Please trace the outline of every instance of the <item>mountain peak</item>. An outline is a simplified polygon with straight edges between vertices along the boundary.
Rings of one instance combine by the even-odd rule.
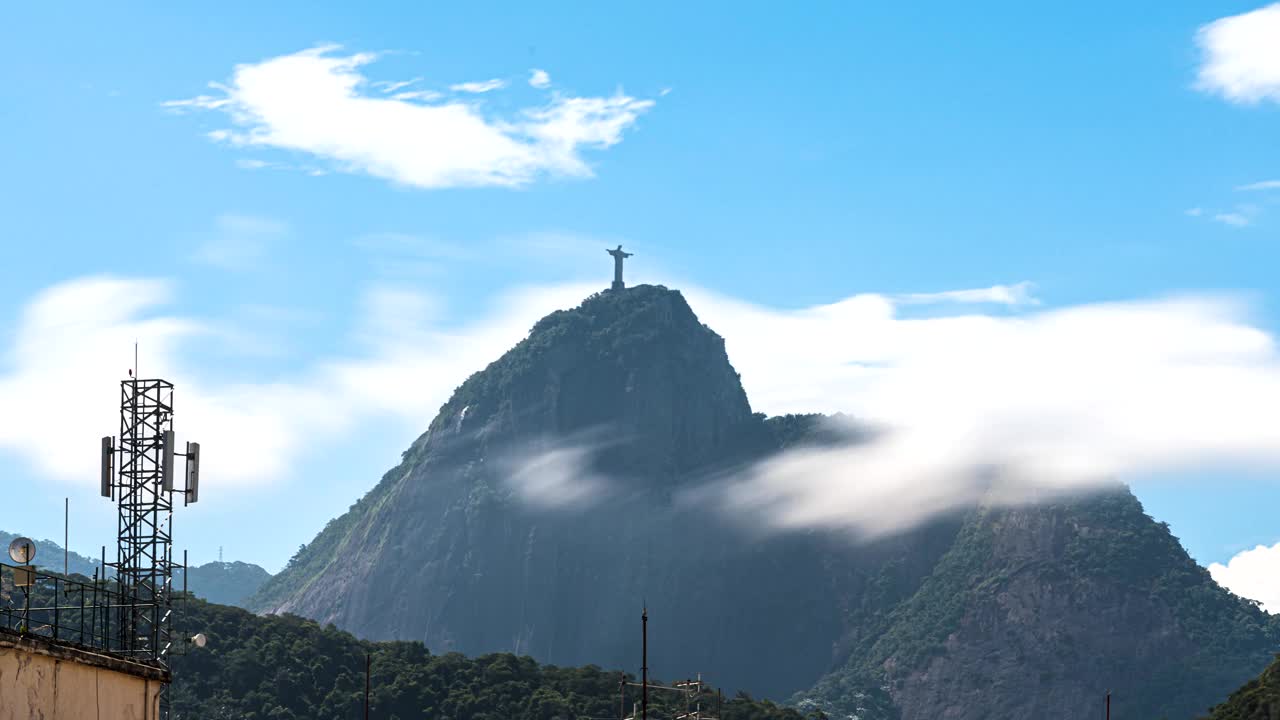
[[[700,322],[680,292],[662,286],[640,285],[595,293],[573,309],[555,311],[537,322],[526,339],[462,384],[444,406],[421,441],[423,449],[447,452],[452,448],[511,443],[542,436],[569,437],[584,433],[603,433],[617,440],[603,453],[602,461],[620,472],[670,476],[708,461],[721,451],[733,428],[751,416],[750,405],[725,351],[724,339]]]

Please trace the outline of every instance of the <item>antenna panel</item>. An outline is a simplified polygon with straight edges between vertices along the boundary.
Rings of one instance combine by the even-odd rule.
[[[188,442],[186,458],[186,488],[187,502],[194,505],[198,500],[199,478],[200,446],[199,442]]]
[[[163,445],[162,452],[162,491],[169,492],[173,490],[174,450],[175,436],[173,430],[167,430],[163,432],[162,441]]]
[[[101,493],[103,497],[112,497],[112,483],[114,475],[114,456],[115,452],[114,437],[108,436],[101,439]]]

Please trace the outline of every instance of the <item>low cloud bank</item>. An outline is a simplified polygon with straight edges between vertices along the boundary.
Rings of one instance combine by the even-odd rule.
[[[1017,504],[1091,489],[1111,480],[1201,467],[1280,466],[1280,359],[1273,336],[1254,322],[1249,304],[1226,296],[1191,296],[1039,309],[1027,296],[993,289],[904,296],[863,294],[828,305],[792,310],[763,307],[694,288],[685,292],[701,319],[722,334],[756,411],[842,413],[879,432],[863,442],[799,448],[749,468],[717,486],[728,512],[769,528],[838,528],[870,536],[901,530],[982,500]],[[535,321],[553,309],[576,306],[595,286],[563,285],[513,291],[462,324],[448,322],[439,299],[394,286],[370,288],[341,355],[307,359],[299,369],[242,383],[220,380],[199,362],[201,348],[217,342],[226,352],[255,338],[225,333],[226,321],[185,317],[170,310],[178,288],[158,279],[88,277],[53,286],[32,299],[20,313],[0,377],[0,444],[47,477],[94,483],[96,454],[86,450],[115,426],[116,383],[132,363],[132,342],[141,341],[144,373],[179,379],[181,435],[203,441],[209,449],[205,471],[220,483],[252,485],[284,481],[303,453],[345,450],[333,444],[365,420],[386,416],[403,420],[407,435],[424,427],[458,384],[524,337]],[[590,444],[550,447],[513,481],[527,500],[547,506],[583,506],[601,486],[587,468]],[[236,448],[235,459],[214,448]]]
[[[834,447],[800,448],[756,465],[720,487],[725,505],[754,522],[777,528],[828,527],[873,536],[909,528],[943,513],[982,502],[1016,504],[1092,490],[1112,480],[1201,467],[1280,466],[1280,359],[1273,336],[1253,323],[1249,305],[1235,298],[1205,295],[1083,305],[1032,312],[960,304],[963,298],[998,298],[1000,292],[937,293],[940,316],[916,317],[903,311],[925,296],[858,295],[834,304],[791,311],[764,308],[701,292],[689,293],[702,319],[725,336],[728,350],[757,409],[773,414],[792,412],[843,412],[881,431],[868,442]]]

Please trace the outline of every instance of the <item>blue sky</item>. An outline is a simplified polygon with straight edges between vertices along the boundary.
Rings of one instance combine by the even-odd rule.
[[[115,517],[76,457],[93,462],[94,438],[110,431],[110,409],[78,407],[66,372],[91,366],[108,402],[140,338],[142,366],[165,369],[223,424],[255,427],[225,481],[209,470],[204,503],[178,517],[178,539],[200,563],[225,554],[278,569],[295,549],[376,482],[460,380],[511,343],[543,309],[565,304],[611,279],[604,245],[626,244],[636,279],[695,289],[734,350],[732,309],[746,303],[787,318],[861,294],[889,298],[1031,283],[1022,301],[959,302],[966,312],[1002,320],[1190,293],[1235,299],[1231,325],[1273,335],[1280,327],[1280,291],[1275,282],[1279,189],[1240,189],[1280,178],[1280,60],[1247,31],[1280,41],[1270,15],[1248,14],[1245,30],[1203,35],[1210,23],[1260,9],[1253,3],[891,5],[813,4],[802,11],[761,4],[383,6],[223,3],[216,13],[136,4],[8,7],[1,27],[0,200],[0,392],[20,420],[0,425],[0,492],[21,515],[0,520],[2,528],[60,538],[62,497],[73,497],[73,549],[88,553],[110,539]],[[1263,509],[1280,502],[1274,471],[1246,447],[1226,462],[1122,465],[1152,514],[1169,523],[1201,563],[1224,562],[1243,549],[1280,542],[1280,529]],[[263,73],[261,87],[237,86],[237,67],[261,69],[288,55],[347,65]],[[762,410],[789,410],[783,380],[759,381]],[[361,78],[358,107],[318,84],[342,75]],[[306,407],[311,421],[286,428],[271,408]],[[771,370],[741,341],[749,384]],[[455,107],[455,112],[370,120],[407,107]],[[505,86],[482,94],[453,86],[493,79]],[[116,328],[92,342],[75,340],[101,324]],[[530,85],[534,69],[547,73],[546,88]]]

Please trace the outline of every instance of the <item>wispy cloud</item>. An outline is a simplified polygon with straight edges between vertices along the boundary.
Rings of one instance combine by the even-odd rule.
[[[496,78],[485,81],[467,82],[451,85],[450,89],[456,92],[463,92],[467,93],[480,94],[504,88],[507,82]]]
[[[354,240],[352,245],[364,251],[374,272],[378,277],[402,279],[411,282],[430,277],[437,277],[449,271],[449,267],[459,261],[469,261],[477,259],[478,250],[432,237],[394,232],[369,233]]]
[[[530,73],[528,84],[535,88],[544,89],[550,86],[551,82],[550,76],[545,70],[537,69],[533,69]]]
[[[1267,180],[1243,185],[1236,188],[1239,191],[1263,191],[1280,189],[1280,180]]]
[[[414,79],[403,81],[376,81],[372,83],[372,86],[387,94],[391,94],[397,91],[420,82],[423,78],[412,78]]]
[[[1258,220],[1264,216],[1264,211],[1261,206],[1251,203],[1238,203],[1230,210],[1216,210],[1197,207],[1184,211],[1185,215],[1195,218],[1201,218],[1234,228],[1244,228],[1256,224]]]
[[[522,109],[506,116],[490,116],[477,103],[438,98],[429,91],[402,90],[407,86],[388,81],[372,95],[364,91],[371,83],[360,71],[378,58],[372,53],[341,54],[335,46],[317,48],[236,67],[229,82],[210,84],[218,93],[164,103],[167,108],[180,111],[215,111],[227,115],[232,127],[210,131],[209,138],[238,147],[274,148],[311,154],[346,172],[363,173],[419,188],[523,186],[542,176],[589,177],[594,173],[582,155],[583,150],[612,148],[655,102],[619,93],[606,97],[551,96],[545,104]],[[492,82],[454,86],[465,92],[497,89]]]
[[[903,304],[932,304],[949,303],[972,304],[995,304],[1011,306],[1039,305],[1040,301],[1031,294],[1035,284],[1026,281],[1010,285],[997,285],[985,288],[959,290],[930,293],[915,293],[895,296],[896,301]]]
[[[861,294],[831,305],[786,312],[693,290],[688,294],[701,319],[721,334],[755,408],[767,412],[842,412],[881,432],[868,442],[798,450],[760,464],[722,486],[725,505],[744,520],[772,528],[840,527],[861,535],[884,534],[981,501],[1019,503],[1092,489],[1109,480],[1203,466],[1280,465],[1280,358],[1273,336],[1250,323],[1251,308],[1229,298],[1202,296],[1082,305],[1013,315],[980,312],[926,319],[904,317],[893,297]]]
[[[0,448],[14,452],[49,479],[88,483],[95,475],[93,453],[65,453],[65,447],[90,447],[117,422],[119,382],[132,365],[135,340],[142,348],[140,373],[149,377],[165,377],[177,381],[184,411],[179,441],[201,439],[209,453],[202,460],[206,473],[224,485],[252,486],[285,481],[303,450],[373,417],[387,417],[403,421],[410,435],[421,431],[456,386],[524,336],[535,321],[554,308],[574,304],[591,290],[582,286],[518,290],[497,297],[493,308],[460,327],[442,321],[438,299],[410,288],[387,285],[371,288],[363,297],[358,323],[348,331],[343,355],[315,357],[289,378],[266,376],[254,380],[218,381],[196,361],[202,342],[227,342],[220,320],[185,317],[170,312],[179,288],[165,280],[95,276],[55,285],[38,294],[23,308],[0,378]]]
[[[555,510],[581,510],[596,504],[612,492],[612,483],[593,469],[593,458],[603,444],[598,437],[584,436],[569,438],[546,438],[530,446],[508,454],[501,462],[504,481],[518,499],[534,507]]]
[[[406,91],[395,93],[392,99],[404,101],[410,101],[431,102],[443,98],[444,94],[438,91],[426,90],[417,90],[415,91]]]
[[[1253,104],[1265,100],[1280,101],[1280,31],[1280,2],[1253,11],[1220,19],[1199,28],[1196,39],[1202,53],[1202,60],[1196,87],[1204,91],[1219,95],[1232,102]]]
[[[1239,553],[1230,559],[1227,564],[1213,563],[1208,569],[1214,579],[1222,586],[1241,596],[1260,602],[1263,609],[1273,614],[1280,613],[1280,542],[1269,547],[1262,545]]]
[[[1238,212],[1231,212],[1227,213],[1219,213],[1214,215],[1213,219],[1220,223],[1234,227],[1245,227],[1251,224],[1250,218]]]
[[[197,262],[228,270],[250,270],[264,259],[270,245],[288,234],[288,227],[285,223],[269,218],[237,214],[223,214],[216,219],[214,229],[196,250],[191,258]],[[264,162],[259,167],[267,167]]]

